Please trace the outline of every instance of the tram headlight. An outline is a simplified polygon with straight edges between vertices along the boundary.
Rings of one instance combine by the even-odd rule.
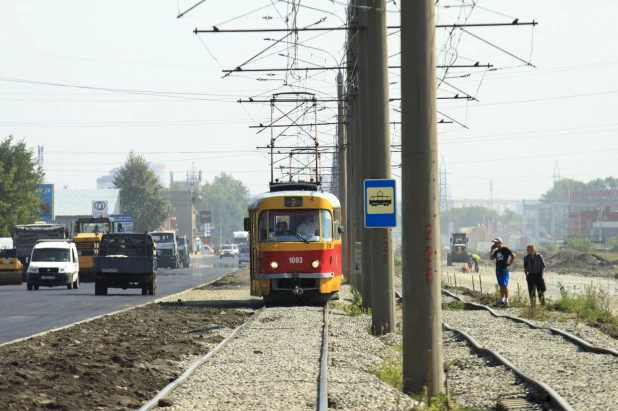
[[[318,260],[314,260],[311,264],[314,269],[317,269],[320,265],[319,261]]]
[[[273,269],[277,269],[278,267],[278,263],[276,262],[271,262],[271,268]]]

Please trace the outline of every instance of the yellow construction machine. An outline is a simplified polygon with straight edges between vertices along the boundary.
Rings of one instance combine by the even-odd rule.
[[[113,219],[102,217],[97,218],[81,218],[73,223],[73,240],[78,251],[79,267],[79,277],[81,282],[94,282],[93,265],[94,257],[98,255],[100,244],[103,234],[114,233],[114,228]]]
[[[0,285],[21,285],[22,281],[22,274],[23,266],[17,256],[17,250],[13,248],[2,248],[0,251]]]

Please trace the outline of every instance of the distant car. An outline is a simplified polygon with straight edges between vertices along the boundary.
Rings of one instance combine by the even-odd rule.
[[[233,245],[221,245],[219,255],[221,259],[224,257],[230,257],[234,258],[237,254],[238,249],[234,250]]]
[[[202,248],[202,253],[205,255],[214,255],[215,253],[213,249],[213,248],[208,245],[203,245]]]
[[[240,253],[240,251],[238,245],[234,244],[232,244],[232,248],[234,255],[238,257]]]
[[[239,257],[239,266],[243,264],[244,263],[250,264],[250,248],[247,246],[243,246],[240,248]]]

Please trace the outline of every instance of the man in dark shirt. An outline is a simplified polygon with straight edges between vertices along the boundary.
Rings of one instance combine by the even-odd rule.
[[[509,272],[508,268],[513,262],[515,258],[515,254],[507,247],[503,246],[501,238],[497,237],[492,242],[494,243],[491,248],[490,255],[490,260],[496,260],[496,276],[500,289],[501,299],[496,304],[496,306],[502,306],[507,307],[509,294],[508,292]]]
[[[536,253],[535,246],[531,244],[527,246],[527,254],[524,258],[524,269],[528,286],[530,301],[533,307],[536,303],[536,294],[538,293],[539,302],[543,307],[545,304],[544,294],[546,290],[546,286],[544,280],[544,270],[546,265],[542,255]]]

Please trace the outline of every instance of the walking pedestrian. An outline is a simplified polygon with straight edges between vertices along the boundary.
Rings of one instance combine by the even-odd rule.
[[[498,237],[491,241],[494,243],[491,248],[490,255],[490,260],[496,260],[496,276],[498,284],[500,287],[500,292],[501,298],[495,305],[498,306],[508,307],[508,300],[509,294],[508,290],[509,274],[508,268],[513,262],[515,258],[515,254],[507,247],[504,247],[501,238]]]
[[[524,270],[526,277],[530,299],[531,306],[536,306],[536,295],[538,292],[538,298],[541,306],[545,306],[545,299],[544,294],[546,291],[546,287],[544,279],[544,270],[546,266],[543,256],[537,253],[533,244],[527,245],[527,254],[524,258]]]

